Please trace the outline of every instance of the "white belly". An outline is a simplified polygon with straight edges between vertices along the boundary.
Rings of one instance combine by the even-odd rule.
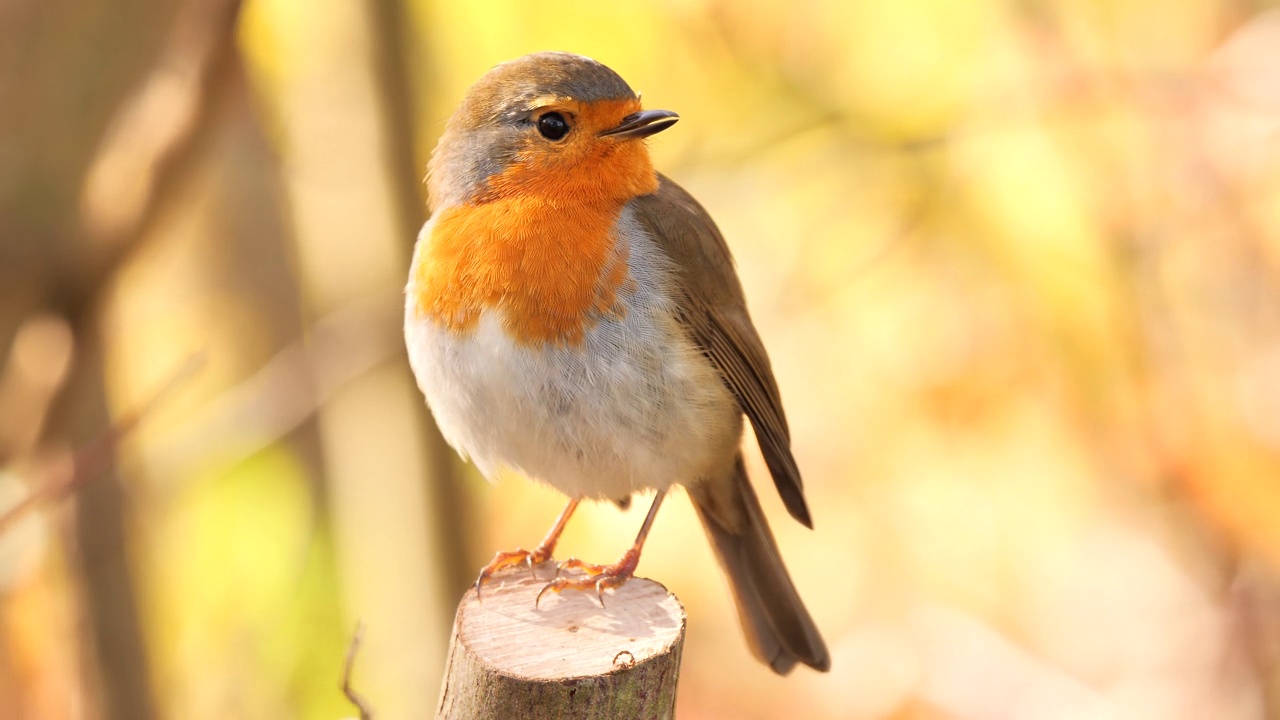
[[[741,411],[711,363],[693,346],[672,317],[661,289],[666,283],[663,269],[648,238],[632,238],[628,266],[636,282],[635,289],[620,296],[626,309],[621,319],[601,317],[588,330],[583,342],[573,347],[517,345],[503,330],[500,310],[485,311],[474,331],[456,336],[429,321],[415,319],[411,301],[405,329],[410,360],[419,384],[447,441],[491,479],[505,467],[550,484],[570,496],[622,499],[639,490],[693,484],[713,474],[727,473],[741,434]]]

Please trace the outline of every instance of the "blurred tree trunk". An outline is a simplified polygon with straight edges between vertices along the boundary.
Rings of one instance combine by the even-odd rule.
[[[143,720],[156,716],[150,685],[149,664],[134,589],[134,574],[131,570],[126,535],[127,499],[121,476],[113,464],[104,476],[82,488],[76,497],[73,529],[92,651],[97,678],[87,678],[86,688],[100,696],[104,717]],[[53,416],[51,432],[77,448],[88,444],[113,424],[105,395],[104,350],[95,312],[87,311],[75,323],[78,350],[71,376]]]
[[[406,30],[413,25],[406,16],[403,0],[368,0],[373,38],[372,44],[374,79],[386,141],[382,146],[383,161],[390,176],[398,221],[397,234],[405,244],[407,257],[426,217],[423,171],[416,163],[414,121],[418,117],[413,100],[425,91],[414,82],[410,72],[412,43]],[[476,570],[467,563],[470,556],[466,521],[468,517],[456,455],[444,440],[430,415],[425,413],[423,445],[426,455],[429,504],[434,546],[440,549],[440,572],[445,588],[466,588],[473,579]]]

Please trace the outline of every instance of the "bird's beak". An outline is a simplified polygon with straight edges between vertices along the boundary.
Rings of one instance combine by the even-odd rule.
[[[619,125],[598,134],[602,137],[608,136],[623,139],[635,139],[649,136],[671,127],[679,118],[677,113],[666,110],[645,110],[626,116]]]

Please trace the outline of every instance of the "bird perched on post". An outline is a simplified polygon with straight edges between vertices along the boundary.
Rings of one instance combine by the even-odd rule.
[[[774,482],[791,516],[812,528],[781,402],[766,352],[749,316],[727,244],[705,210],[682,188],[653,169],[644,139],[675,124],[675,112],[642,109],[639,97],[619,75],[597,61],[566,53],[536,53],[496,66],[473,86],[448,123],[430,162],[428,185],[433,215],[419,235],[407,288],[405,332],[411,366],[445,439],[489,478],[507,468],[551,485],[569,496],[569,503],[539,548],[499,553],[477,578],[477,591],[498,568],[547,561],[566,522],[582,498],[624,501],[640,490],[658,493],[633,545],[615,565],[566,562],[586,575],[556,577],[542,593],[593,589],[599,594],[633,576],[645,538],[669,487],[685,486],[727,576],[752,653],[780,674],[801,663],[826,671],[829,652],[787,573],[744,466],[740,447],[744,415],[751,422]]]

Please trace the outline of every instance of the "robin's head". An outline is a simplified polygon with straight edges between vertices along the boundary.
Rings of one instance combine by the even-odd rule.
[[[673,125],[679,116],[667,110],[642,110],[639,97],[615,72],[595,61],[572,53],[535,53],[497,66],[475,83],[449,122],[430,163],[429,189],[434,209],[516,195],[540,196],[550,201],[592,202],[624,200],[656,190],[656,177],[642,139]]]

